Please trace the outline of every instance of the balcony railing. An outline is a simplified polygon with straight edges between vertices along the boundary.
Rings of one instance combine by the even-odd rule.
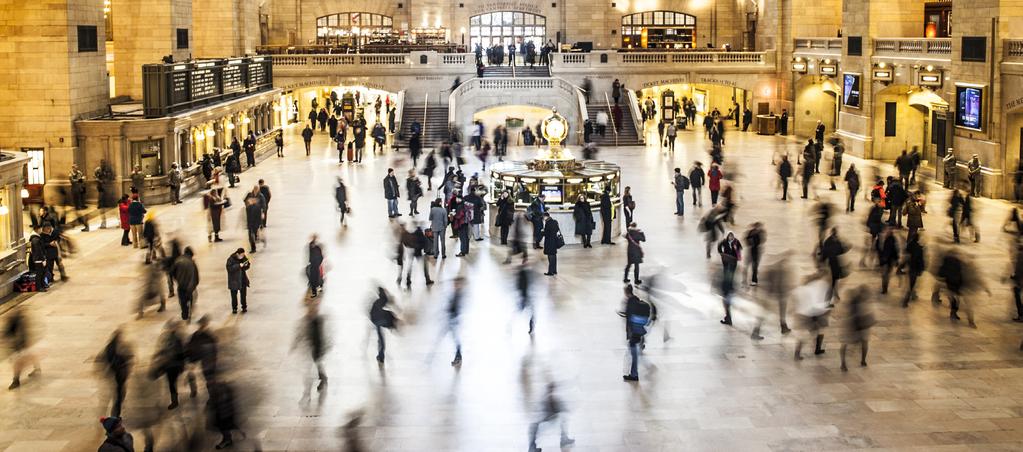
[[[796,52],[804,51],[808,51],[824,53],[841,53],[843,46],[843,42],[842,38],[796,38],[794,47]]]
[[[873,40],[874,46],[874,54],[880,56],[889,55],[908,56],[925,55],[942,57],[951,55],[951,38],[877,38]]]
[[[1003,41],[1003,54],[1005,60],[1023,61],[1023,39],[1007,39]]]
[[[723,52],[703,51],[681,52],[628,52],[598,51],[587,53],[558,53],[554,55],[555,69],[562,67],[599,67],[605,64],[615,64],[627,66],[674,64],[684,63],[689,64],[695,63],[710,64],[764,64],[766,61],[764,52]]]

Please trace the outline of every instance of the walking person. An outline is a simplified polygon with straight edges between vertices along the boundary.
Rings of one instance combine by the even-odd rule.
[[[177,287],[177,296],[181,311],[181,316],[182,320],[189,320],[192,306],[193,297],[199,282],[199,271],[193,259],[194,253],[190,247],[185,247],[181,255],[176,259],[172,265],[172,272],[174,281]]]
[[[899,257],[898,246],[892,225],[884,225],[879,239],[878,256],[881,269],[881,294],[886,294],[888,287],[891,274],[894,269],[898,264]]]
[[[798,304],[797,313],[800,317],[804,332],[797,340],[794,353],[794,358],[797,362],[803,359],[801,352],[803,343],[812,336],[815,342],[814,355],[825,354],[823,328],[828,326],[831,307],[825,295],[828,289],[822,273],[814,274],[805,284],[795,290]]]
[[[468,193],[464,198],[465,202],[472,205],[472,214],[470,222],[470,227],[472,238],[476,241],[483,241],[485,217],[487,208],[487,204],[484,200],[482,194],[485,194],[485,189],[479,185],[474,185],[473,180],[477,180],[475,174],[469,183]]]
[[[965,198],[962,193],[958,189],[954,189],[949,200],[949,208],[947,212],[951,222],[954,243],[960,243],[960,218],[965,202]]]
[[[640,242],[646,241],[645,234],[637,227],[636,223],[629,223],[625,236],[628,242],[627,251],[627,264],[624,270],[623,282],[627,284],[631,282],[628,277],[630,267],[633,267],[633,273],[636,286],[642,284],[640,277],[640,265],[643,261],[644,253]]]
[[[432,255],[436,257],[446,258],[446,242],[445,231],[448,221],[448,213],[441,203],[441,199],[437,198],[431,202],[431,206],[429,214],[430,228],[430,232],[433,244]]]
[[[246,257],[244,248],[238,248],[235,252],[228,257],[226,264],[228,288],[231,296],[231,300],[232,314],[238,314],[238,303],[240,297],[241,312],[246,314],[247,310],[246,293],[250,283],[247,273],[251,266],[250,260]]]
[[[458,193],[453,198],[449,209],[450,223],[455,234],[459,241],[459,252],[455,257],[464,257],[468,255],[470,242],[469,233],[474,207],[471,203],[465,202]]]
[[[674,176],[672,182],[671,182],[674,187],[676,195],[675,198],[676,210],[674,214],[677,216],[683,216],[684,212],[685,200],[684,191],[689,188],[690,182],[688,178],[682,174],[680,168],[676,167],[674,170]],[[716,200],[716,193],[714,193],[714,197]]]
[[[766,233],[761,222],[754,222],[747,231],[745,237],[746,248],[748,252],[747,268],[751,276],[749,283],[752,286],[757,286],[759,282],[758,277],[759,267],[763,251],[762,252],[763,245],[766,240]]]
[[[802,192],[801,199],[808,199],[809,190],[815,170],[814,166],[815,158],[815,146],[811,140],[804,148],[802,156],[802,167],[801,180]]]
[[[916,291],[916,286],[919,278],[923,273],[926,264],[924,247],[920,243],[920,237],[917,233],[908,237],[905,250],[903,266],[907,266],[908,284],[906,294],[903,298],[902,304],[903,308],[908,307],[909,302],[917,298]],[[1017,306],[1020,313],[1023,313],[1023,307]]]
[[[180,322],[176,320],[170,320],[165,325],[158,342],[158,348],[153,357],[151,367],[153,371],[150,377],[164,376],[166,378],[171,402],[167,409],[172,410],[178,407],[179,403],[178,394],[178,378],[184,372],[185,364],[185,342],[180,330]]]
[[[246,164],[248,168],[254,167],[256,163],[255,161],[256,139],[254,131],[250,131],[248,136],[245,138],[243,147],[246,157]]]
[[[317,235],[313,233],[307,246],[307,252],[308,262],[305,271],[307,278],[309,292],[311,298],[316,298],[323,285],[323,265],[324,257],[321,245],[319,244]]]
[[[527,220],[531,222],[533,226],[533,246],[536,250],[540,248],[540,242],[542,238],[542,232],[543,228],[544,216],[546,214],[545,195],[540,192],[533,200],[527,208],[525,215]]]
[[[610,192],[610,188],[605,188],[600,199],[600,212],[602,227],[602,233],[601,244],[614,245],[615,243],[611,241],[612,232],[613,226],[612,222],[614,218],[614,207],[611,201]]]
[[[419,214],[417,205],[420,198],[422,197],[423,193],[421,182],[416,175],[415,169],[413,168],[408,170],[408,175],[406,181],[406,194],[408,198],[410,208],[409,215],[412,216]]]
[[[624,288],[625,302],[625,309],[618,314],[626,318],[626,331],[629,350],[631,357],[630,373],[623,376],[623,380],[634,382],[639,381],[638,369],[640,350],[641,345],[647,332],[647,328],[656,320],[656,309],[653,304],[643,300],[636,296],[632,285],[627,284]]]
[[[675,149],[675,145],[677,136],[677,130],[673,120],[672,122],[669,122],[666,128],[665,133],[667,137],[668,152],[673,153]]]
[[[122,419],[118,416],[100,417],[100,423],[104,429],[105,435],[103,443],[99,447],[98,452],[135,452],[133,436],[127,432],[123,424]]]
[[[302,132],[302,135],[305,147],[306,155],[307,157],[310,156],[311,150],[311,143],[314,133],[311,127],[308,124]]]
[[[370,320],[376,331],[378,340],[378,351],[375,359],[382,365],[385,359],[385,346],[384,329],[396,330],[398,325],[399,320],[392,310],[387,309],[391,304],[391,297],[384,288],[378,286],[377,290],[378,295],[371,305],[369,316]]]
[[[704,172],[702,168],[702,162],[696,161],[689,172],[689,180],[693,202],[693,206],[697,206],[702,207],[702,188],[705,182]]]
[[[568,435],[567,426],[567,422],[564,405],[560,398],[556,394],[556,385],[552,382],[547,385],[546,393],[541,403],[541,408],[539,420],[530,424],[529,431],[529,443],[528,452],[542,452],[542,449],[536,446],[537,436],[541,424],[550,422],[559,421],[560,425],[560,447],[563,449],[574,444],[575,440]]]
[[[724,175],[717,163],[712,163],[710,168],[707,173],[708,185],[711,195],[711,205],[717,205],[717,202],[721,188],[721,181]]]
[[[793,174],[793,169],[787,154],[781,156],[782,157],[778,167],[778,174],[780,181],[783,195],[782,196],[782,201],[787,201],[788,191],[789,179]]]
[[[112,169],[105,159],[102,159],[94,171],[98,201],[97,199],[98,208],[101,219],[100,229],[104,229],[107,227],[106,222],[106,213],[107,209],[115,207],[117,205],[114,201],[115,197],[113,183],[115,177]]]
[[[455,353],[454,358],[451,363],[452,366],[458,366],[462,363],[461,344],[459,332],[460,326],[461,315],[463,307],[464,289],[465,281],[464,277],[458,276],[453,280],[452,287],[452,292],[449,297],[447,306],[445,311],[447,316],[446,327],[443,333],[444,335],[451,334],[455,349]]]
[[[392,219],[401,215],[398,209],[398,201],[400,194],[399,186],[392,167],[387,169],[387,174],[383,180],[384,196],[387,202],[388,217]]]
[[[275,135],[274,141],[276,148],[276,156],[280,158],[284,157],[284,152],[283,154],[284,146],[284,141],[283,134],[284,133],[280,132]]]
[[[722,269],[721,290],[725,316],[719,323],[726,325],[732,325],[731,306],[731,297],[734,290],[734,276],[739,263],[742,258],[741,254],[742,246],[730,230],[726,236],[717,246],[717,251],[721,257],[722,265]]]
[[[122,339],[122,330],[116,329],[98,357],[98,361],[102,363],[104,369],[112,379],[114,384],[114,397],[110,416],[120,416],[126,393],[126,384],[132,368],[134,356],[130,346]]]
[[[139,199],[137,194],[133,196],[127,210],[128,218],[131,234],[131,241],[134,248],[142,248],[143,246],[141,234],[146,211],[145,207]]]
[[[3,330],[3,336],[12,352],[11,357],[13,372],[13,377],[8,389],[13,390],[19,388],[21,384],[21,375],[23,370],[31,364],[34,370],[28,376],[35,376],[41,372],[39,358],[33,349],[36,339],[32,329],[32,323],[24,308],[16,307],[9,314]],[[37,284],[42,284],[41,279]]]
[[[595,224],[591,207],[584,194],[580,194],[573,208],[573,220],[575,224],[575,234],[580,236],[584,248],[592,248],[591,241],[592,232],[595,228]],[[507,237],[507,226],[502,230],[503,238]],[[504,239],[501,243],[504,244]]]
[[[318,383],[316,390],[321,393],[326,387],[328,380],[322,361],[330,345],[326,332],[326,321],[319,311],[319,303],[315,302],[306,303],[306,313],[300,322],[299,331],[291,348],[293,350],[300,345],[306,347],[317,373]]]
[[[870,300],[867,288],[861,285],[851,291],[848,301],[848,311],[845,337],[840,349],[841,371],[847,372],[848,368],[846,364],[846,352],[849,345],[859,344],[861,348],[861,356],[860,367],[867,367],[866,357],[868,352],[869,330],[876,322],[869,306]]]
[[[174,205],[181,203],[180,190],[183,179],[183,175],[176,162],[172,162],[168,177],[168,184],[171,196],[171,203]]]
[[[346,216],[350,209],[347,199],[347,188],[343,180],[339,177],[337,177],[337,184],[335,187],[334,194],[335,200],[337,204],[337,208],[340,213],[340,223],[342,226],[346,226],[345,220]]]
[[[262,213],[261,228],[266,228],[267,224],[267,216],[270,202],[272,195],[270,188],[266,183],[264,179],[258,179],[258,189],[259,193],[262,197]]]
[[[207,210],[208,216],[208,242],[219,242],[223,241],[219,235],[221,228],[221,224],[226,201],[223,194],[223,187],[215,185],[204,195],[203,202],[203,207]]]
[[[545,276],[553,276],[557,275],[557,251],[565,244],[564,239],[561,233],[559,223],[551,217],[549,212],[544,212],[543,240],[543,254],[547,256],[548,260],[548,270]]]
[[[244,200],[244,209],[242,213],[244,217],[250,248],[250,253],[256,253],[256,242],[260,240],[260,230],[262,223],[264,210],[263,205],[264,205],[262,196],[258,194],[258,188],[254,187],[253,191],[247,195]],[[265,249],[266,243],[264,238],[263,243]]]
[[[839,237],[837,228],[832,228],[827,238],[822,242],[820,255],[823,262],[827,263],[830,274],[830,285],[826,297],[829,304],[838,299],[839,295],[837,284],[841,279],[845,278],[848,274],[842,261],[841,256],[848,252],[849,248]]]
[[[851,163],[844,177],[848,190],[847,205],[846,212],[855,212],[855,206],[856,196],[860,188],[860,178],[858,170],[856,168],[854,163]]]

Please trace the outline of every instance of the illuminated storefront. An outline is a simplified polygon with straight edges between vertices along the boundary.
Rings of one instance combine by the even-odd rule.
[[[518,46],[526,42],[533,42],[538,50],[546,42],[546,17],[539,15],[521,12],[503,11],[478,15],[470,17],[470,42],[472,47],[479,43],[483,48],[498,44],[506,46],[513,43]]]
[[[696,17],[685,13],[670,11],[647,11],[622,16],[621,28],[622,48],[647,48],[674,49],[693,48],[696,25]]]
[[[378,14],[362,12],[344,12],[318,17],[316,21],[317,44],[324,45],[344,45],[359,46],[369,44],[388,44],[396,42],[396,36],[394,32],[392,17]]]

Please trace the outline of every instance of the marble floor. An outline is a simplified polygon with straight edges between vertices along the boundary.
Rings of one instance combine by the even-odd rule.
[[[369,451],[526,451],[529,425],[541,416],[540,403],[549,382],[555,383],[566,408],[567,429],[576,442],[561,450],[598,451],[1023,450],[1023,328],[1013,322],[1012,296],[1007,282],[1011,237],[1000,230],[1010,205],[997,201],[976,202],[983,241],[958,246],[977,263],[992,294],[975,297],[978,329],[948,322],[947,305],[933,307],[925,295],[905,310],[897,304],[906,282],[894,281],[892,294],[873,299],[878,322],[871,332],[870,367],[839,371],[840,319],[826,333],[826,354],[793,362],[794,334],[780,335],[775,314],[769,312],[763,342],[750,341],[758,295],[745,287],[738,296],[734,328],[720,325],[721,303],[708,283],[716,260],[706,261],[697,222],[709,202],[680,218],[673,215],[672,168],[707,159],[702,134],[683,131],[675,154],[667,156],[654,146],[602,150],[600,158],[619,163],[637,201],[636,221],[647,234],[645,274],[661,273],[664,291],[657,299],[663,317],[648,339],[639,384],[621,381],[628,355],[618,314],[626,245],[563,248],[558,277],[541,279],[535,287],[539,308],[535,338],[527,336],[526,320],[516,309],[510,267],[501,265],[506,249],[489,241],[473,242],[470,257],[431,262],[438,283],[427,290],[417,278],[410,293],[398,290],[381,179],[388,167],[408,168],[408,160],[388,153],[356,166],[339,166],[324,134],[316,135],[314,156],[306,158],[296,129],[289,131],[286,158],[270,158],[241,176],[245,188],[263,177],[272,188],[267,246],[253,256],[248,314],[231,316],[224,261],[245,239],[238,207],[228,210],[225,243],[208,244],[200,198],[155,209],[166,236],[176,236],[195,249],[202,276],[197,312],[210,315],[220,338],[223,371],[238,387],[247,439],[236,444],[235,450],[345,450],[356,437]],[[141,413],[155,410],[164,418],[155,432],[157,450],[213,449],[215,433],[188,447],[177,440],[198,425],[206,390],[168,414],[166,388],[147,376],[156,338],[165,322],[178,314],[172,298],[169,311],[136,320],[133,311],[144,269],[142,251],[119,246],[119,229],[72,234],[82,250],[67,263],[71,280],[23,302],[41,338],[42,375],[24,379],[21,389],[0,392],[0,451],[93,451],[103,439],[98,418],[109,410],[108,384],[93,362],[113,330],[121,326],[137,356],[125,410],[126,426],[141,444]],[[798,139],[729,132],[726,173],[735,180],[739,198],[735,229],[741,233],[753,220],[765,223],[769,263],[791,249],[786,265],[801,276],[813,270],[812,201],[779,202],[770,161],[774,152],[798,152]],[[329,270],[322,304],[332,345],[324,362],[331,382],[321,394],[308,395],[313,366],[305,354],[291,349],[303,311],[305,244],[313,232],[322,238]],[[406,325],[390,339],[385,367],[374,361],[376,341],[367,318],[368,305],[379,283],[396,295]],[[466,276],[468,293],[461,331],[464,361],[459,369],[448,365],[454,350],[441,318],[453,277]],[[950,244],[950,234],[944,214],[947,195],[934,187],[924,233],[931,252]],[[336,175],[348,181],[353,213],[347,227],[339,229],[332,195]],[[837,215],[836,222],[848,242],[862,246],[866,208]],[[557,426],[544,425],[537,443],[546,450],[559,450]],[[848,283],[878,284],[878,274],[854,266]],[[840,203],[845,193],[823,189],[819,196]],[[927,295],[934,280],[925,275],[919,291]],[[5,359],[0,372],[9,376],[11,362]],[[240,202],[244,188],[235,188],[231,195]],[[528,156],[533,150],[512,149],[512,154]]]

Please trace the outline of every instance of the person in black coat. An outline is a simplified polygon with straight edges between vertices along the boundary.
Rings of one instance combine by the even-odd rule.
[[[908,196],[907,192],[899,179],[894,179],[888,184],[886,197],[890,210],[888,224],[894,226],[902,227],[902,220],[903,208]]]
[[[247,195],[244,201],[244,212],[250,247],[250,253],[256,253],[256,243],[259,238],[259,231],[262,225],[264,208],[263,205],[262,196],[258,194],[258,188],[254,192]]]
[[[497,202],[497,215],[495,219],[495,224],[500,230],[500,241],[501,245],[507,245],[509,230],[514,220],[514,201],[507,190],[502,192]]]
[[[575,225],[575,235],[580,235],[582,239],[583,248],[592,248],[591,242],[591,238],[595,225],[590,204],[586,199],[585,195],[581,194],[578,199],[573,208],[573,218]]]
[[[909,282],[906,294],[903,299],[902,307],[907,307],[910,301],[916,298],[915,288],[918,279],[925,269],[925,253],[924,248],[919,241],[920,236],[918,234],[909,236],[905,250],[905,255],[903,264],[908,268],[908,273]]]
[[[310,294],[314,299],[323,285],[322,266],[324,258],[322,249],[317,240],[317,235],[313,234],[308,245],[308,263],[306,267],[306,272]]]
[[[837,228],[832,228],[829,235],[823,242],[821,246],[821,259],[827,263],[831,276],[831,285],[829,294],[826,299],[837,298],[838,293],[837,288],[837,282],[846,276],[846,272],[841,260],[840,256],[848,251],[848,247],[841,241],[838,235]]]
[[[860,179],[859,174],[855,167],[855,164],[851,163],[844,177],[848,190],[848,194],[847,211],[852,213],[855,209],[855,204],[856,196],[860,187]]]
[[[741,259],[741,255],[742,245],[732,232],[728,232],[726,236],[717,246],[717,251],[721,257],[723,270],[722,273],[721,288],[725,317],[719,322],[725,325],[732,325],[731,310],[731,296],[734,291],[734,278],[735,272]]]
[[[751,274],[750,285],[757,286],[759,282],[758,277],[760,261],[763,253],[762,249],[763,245],[766,240],[766,234],[761,222],[754,222],[747,231],[745,237],[746,247],[748,251],[749,258],[746,263]]]
[[[247,288],[250,284],[247,271],[250,267],[250,262],[248,258],[245,254],[244,248],[238,248],[226,261],[227,278],[228,286],[231,296],[232,313],[237,315],[238,309],[239,294],[240,295],[241,307],[243,313],[247,312],[247,307],[246,296]]]
[[[808,199],[808,190],[811,183],[814,172],[816,156],[815,155],[815,146],[812,140],[809,140],[803,151],[802,158],[802,199]]]
[[[783,196],[781,200],[787,200],[787,194],[789,179],[792,176],[793,172],[792,166],[787,154],[782,156],[782,158],[778,168],[778,173],[782,187]]]
[[[385,358],[385,341],[383,333],[383,329],[397,329],[398,320],[394,312],[386,308],[391,304],[391,298],[387,292],[383,287],[378,287],[378,297],[372,302],[369,314],[370,319],[377,333],[378,339],[378,353],[376,357],[377,361],[382,364]]]
[[[328,119],[328,115],[325,109],[320,109],[317,118],[319,125],[320,132],[325,131]]]
[[[644,254],[640,243],[645,241],[645,235],[637,226],[635,222],[628,225],[626,236],[628,242],[627,253],[627,264],[624,270],[623,283],[630,283],[628,276],[630,267],[633,267],[635,284],[642,284],[640,277],[640,265],[643,261]]]
[[[693,202],[693,205],[702,207],[702,188],[705,182],[705,173],[702,167],[702,163],[697,160],[689,172],[689,178]]]
[[[400,196],[400,191],[398,182],[394,174],[393,168],[388,168],[387,175],[383,180],[383,185],[384,195],[387,202],[388,212],[388,218],[394,218],[401,215],[398,209],[398,200]]]
[[[537,249],[541,248],[540,243],[541,239],[543,238],[542,233],[545,217],[547,210],[544,202],[545,198],[544,194],[540,193],[531,203],[527,208],[526,217],[533,225],[533,236],[534,248]]]
[[[237,419],[237,407],[235,394],[230,385],[224,382],[218,382],[208,386],[209,394],[208,406],[210,423],[221,433],[222,437],[221,441],[215,446],[217,450],[231,447],[233,444],[232,432],[239,429]]]
[[[609,189],[605,189],[601,196],[600,203],[600,213],[602,224],[602,235],[601,244],[615,245],[611,240],[612,230],[612,221],[614,217],[613,205],[611,199]]]
[[[544,274],[548,276],[553,276],[557,274],[557,254],[558,250],[564,243],[558,222],[552,218],[549,213],[544,213],[543,242],[543,252],[548,258],[548,272]]]
[[[327,122],[328,126],[329,138],[334,139],[337,134],[339,123],[338,119],[331,113]]]
[[[892,229],[892,225],[885,225],[880,240],[879,252],[878,256],[882,271],[881,290],[881,294],[886,294],[891,274],[894,267],[898,265],[899,255],[897,241]]]
[[[162,375],[166,376],[171,402],[167,410],[174,410],[178,405],[177,381],[180,375],[184,370],[185,362],[185,348],[184,339],[179,330],[180,322],[171,320],[167,323],[159,340],[158,349],[153,358],[152,363],[153,372],[150,376],[155,379]]]
[[[254,133],[250,131],[248,136],[244,140],[243,146],[246,157],[247,167],[254,167],[255,165],[256,137]]]

